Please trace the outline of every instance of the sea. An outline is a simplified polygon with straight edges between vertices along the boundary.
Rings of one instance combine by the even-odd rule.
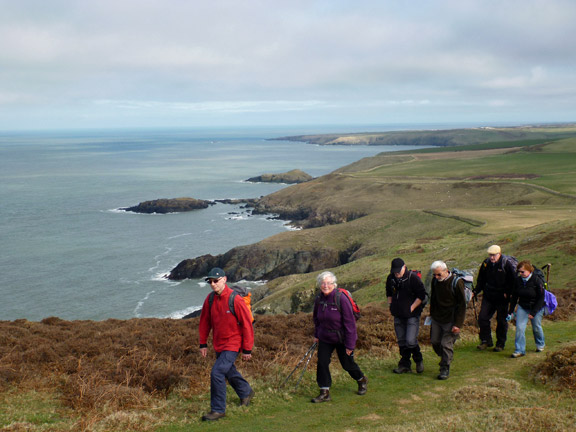
[[[354,146],[323,146],[271,139],[290,135],[398,130],[407,126],[386,125],[360,128],[311,127],[275,128],[224,128],[0,132],[0,320],[23,319],[37,321],[53,316],[68,320],[128,319],[146,317],[179,318],[199,308],[210,289],[203,280],[170,281],[164,276],[182,260],[206,254],[221,254],[236,246],[250,244],[292,228],[289,223],[263,215],[252,215],[241,205],[218,204],[202,210],[168,214],[137,214],[121,210],[140,202],[162,198],[190,197],[207,200],[260,197],[290,186],[285,184],[249,183],[244,180],[265,173],[279,173],[298,168],[313,176],[320,176],[365,157],[412,147]],[[411,125],[410,129],[431,128],[424,125]]]

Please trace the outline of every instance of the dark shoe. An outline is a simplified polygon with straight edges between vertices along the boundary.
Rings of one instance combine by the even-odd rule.
[[[246,397],[241,399],[240,404],[240,406],[249,406],[250,403],[255,394],[254,390],[251,390],[250,394]]]
[[[368,380],[366,376],[363,376],[360,380],[356,381],[358,382],[358,390],[357,394],[360,395],[365,395],[367,392],[367,386]]]
[[[225,413],[222,413],[211,411],[209,413],[203,416],[202,417],[202,421],[216,421],[225,416]]]
[[[421,362],[416,362],[416,371],[419,375],[420,374],[424,372],[424,368],[423,361],[419,361]]]
[[[504,347],[498,346],[497,346],[492,350],[495,352],[502,352],[504,349]]]
[[[320,403],[324,402],[331,401],[331,396],[330,398],[329,390],[325,389],[321,389],[320,392],[320,394],[315,398],[311,399],[311,402],[314,403]]]
[[[517,358],[521,357],[525,355],[524,353],[514,352],[515,353],[511,354],[511,358]]]
[[[410,367],[402,366],[398,366],[397,368],[393,369],[393,372],[397,374],[409,373],[413,371],[411,369]]]
[[[442,368],[437,378],[440,380],[445,380],[449,378],[449,369],[447,368]]]
[[[493,346],[493,343],[489,343],[489,342],[483,341],[479,346],[478,344],[477,349],[482,351],[487,349],[488,348]]]

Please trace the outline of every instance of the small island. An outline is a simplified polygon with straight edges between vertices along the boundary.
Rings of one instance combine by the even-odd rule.
[[[142,202],[135,206],[124,208],[121,210],[138,213],[152,214],[154,213],[161,214],[192,211],[198,209],[204,209],[214,204],[212,201],[202,200],[184,197],[182,198],[160,199]]]
[[[245,181],[250,182],[260,182],[277,183],[296,184],[305,182],[309,181],[313,179],[313,177],[303,171],[295,169],[284,173],[272,174],[263,174],[259,176],[250,178]]]

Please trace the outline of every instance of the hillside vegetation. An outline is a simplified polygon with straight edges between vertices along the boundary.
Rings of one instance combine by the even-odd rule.
[[[359,214],[347,222],[280,234],[260,242],[261,247],[280,250],[286,248],[309,251],[331,249],[346,256],[345,262],[332,268],[339,278],[341,286],[348,288],[363,300],[377,299],[381,280],[387,274],[392,257],[402,256],[410,267],[426,270],[435,259],[443,259],[451,265],[475,271],[485,257],[485,248],[494,243],[502,246],[504,253],[531,260],[537,265],[552,263],[551,286],[557,289],[576,288],[572,267],[576,253],[576,138],[511,148],[396,154],[386,153],[362,160],[305,184],[284,189],[260,200],[260,209],[281,212],[288,208],[305,208],[307,213],[319,217],[324,214]],[[260,311],[291,312],[310,310],[315,272],[311,274],[288,275],[269,281],[267,295],[255,305]]]

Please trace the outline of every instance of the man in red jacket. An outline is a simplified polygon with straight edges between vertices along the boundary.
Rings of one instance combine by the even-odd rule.
[[[199,333],[200,352],[203,357],[207,357],[207,339],[212,329],[213,346],[216,353],[216,361],[211,371],[211,411],[202,417],[202,421],[213,421],[225,416],[226,402],[226,381],[228,381],[239,397],[241,406],[248,406],[254,395],[253,389],[237,370],[234,364],[241,349],[243,360],[250,360],[254,339],[253,329],[249,311],[242,297],[234,293],[226,284],[227,278],[222,268],[213,268],[205,279],[210,285],[213,291],[205,299],[200,316]],[[234,312],[230,310],[229,303],[231,295],[233,297]]]

